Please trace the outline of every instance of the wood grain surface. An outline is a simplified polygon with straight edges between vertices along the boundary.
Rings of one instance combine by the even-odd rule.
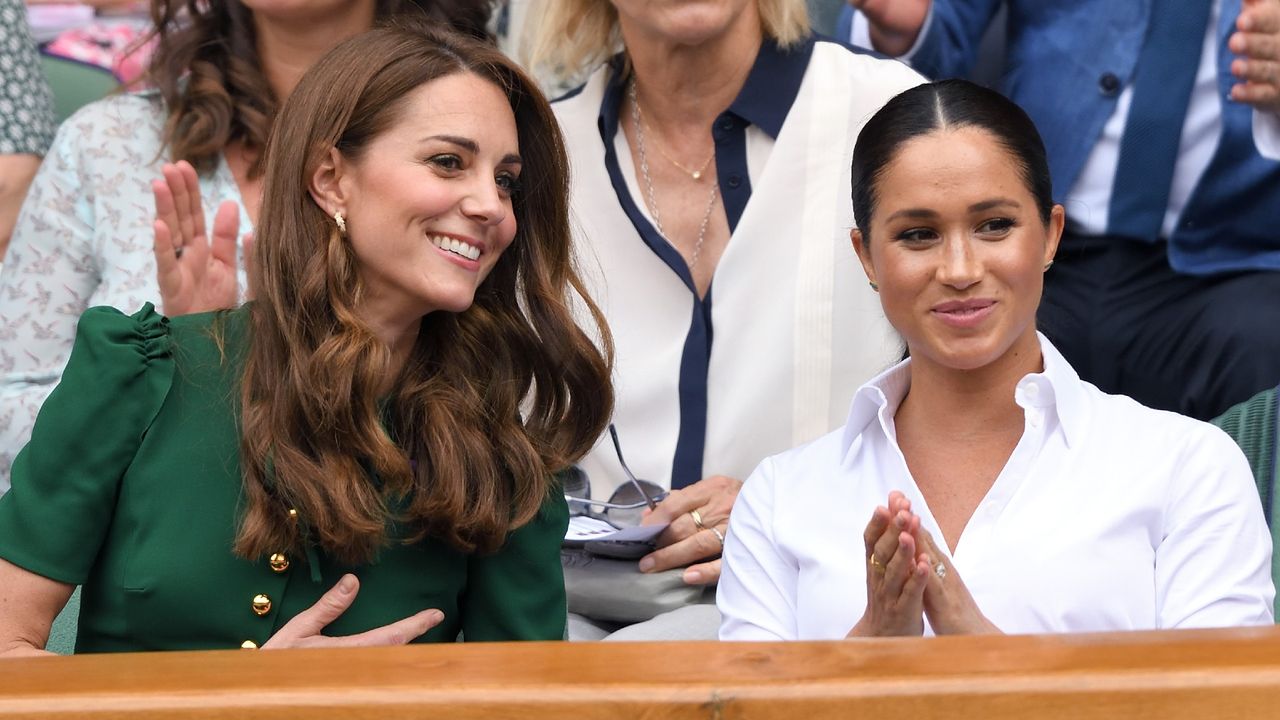
[[[527,643],[328,650],[183,652],[0,660],[0,718],[364,718],[552,718],[574,720],[597,718],[890,718],[908,720],[935,718],[1030,718],[1088,720],[1095,718],[1280,718],[1280,628],[1087,635],[965,637],[808,643]]]

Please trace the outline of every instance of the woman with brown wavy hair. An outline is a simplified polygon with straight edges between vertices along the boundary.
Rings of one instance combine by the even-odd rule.
[[[574,322],[571,302],[599,316],[572,267],[567,212],[567,161],[557,122],[533,82],[498,51],[460,36],[410,26],[381,28],[342,43],[310,70],[284,105],[266,151],[264,198],[252,272],[257,298],[240,309],[165,319],[148,306],[131,317],[107,307],[85,313],[70,364],[14,465],[13,486],[0,508],[0,656],[41,653],[51,622],[77,583],[83,585],[78,651],[376,644],[424,640],[561,639],[565,630],[565,594],[558,553],[569,515],[554,475],[586,452],[612,413],[609,335],[601,324],[602,352]]]
[[[77,319],[88,306],[109,305],[130,311],[161,298],[152,250],[154,211],[181,210],[188,221],[176,227],[173,241],[198,248],[182,265],[213,265],[234,300],[244,283],[237,238],[257,223],[262,181],[262,151],[278,107],[308,67],[340,41],[369,29],[378,19],[422,15],[472,35],[482,36],[492,0],[319,0],[297,4],[260,0],[152,0],[157,47],[149,66],[150,91],[114,95],[85,107],[65,122],[31,187],[0,274],[0,424],[0,495],[7,489],[10,463],[29,436],[36,412],[60,376],[73,343]],[[210,212],[211,227],[221,231],[215,253],[203,253],[188,235],[205,226],[205,209]],[[170,316],[200,307],[163,307]],[[151,184],[162,178],[155,196]]]

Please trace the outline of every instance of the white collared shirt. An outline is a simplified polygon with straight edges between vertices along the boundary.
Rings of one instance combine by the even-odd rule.
[[[1271,540],[1248,463],[1231,438],[1211,425],[1176,414],[1147,408],[1126,397],[1105,394],[1080,378],[1044,336],[1040,337],[1045,371],[1026,375],[1017,385],[1015,401],[1025,412],[1024,432],[1007,463],[961,533],[951,561],[985,615],[1007,634],[1272,624]],[[911,383],[909,359],[862,386],[855,395],[846,426],[814,442],[765,460],[747,481],[732,513],[718,596],[722,640],[843,639],[867,606],[863,530],[876,506],[886,504],[890,490],[901,490],[944,552],[948,552],[940,530],[897,445],[894,416]]]

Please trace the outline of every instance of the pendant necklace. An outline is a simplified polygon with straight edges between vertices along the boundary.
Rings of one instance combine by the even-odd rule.
[[[641,173],[646,185],[647,202],[657,230],[668,242],[674,245],[663,228],[648,164],[642,118],[634,78],[629,87],[629,97],[632,107],[632,119],[636,129],[637,151],[640,162]],[[711,213],[715,205],[718,193],[718,182],[713,182],[709,195],[707,205],[702,218],[691,258],[688,262],[690,270],[697,266],[703,247]],[[688,174],[696,181],[700,180],[701,174],[713,158],[715,153],[697,170],[690,170],[663,153],[662,154],[677,167]]]

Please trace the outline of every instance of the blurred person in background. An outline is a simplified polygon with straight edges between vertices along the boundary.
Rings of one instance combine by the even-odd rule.
[[[4,262],[5,252],[20,208],[29,186],[52,139],[55,129],[51,94],[40,67],[38,55],[27,24],[24,6],[19,0],[0,0],[0,263]]]

